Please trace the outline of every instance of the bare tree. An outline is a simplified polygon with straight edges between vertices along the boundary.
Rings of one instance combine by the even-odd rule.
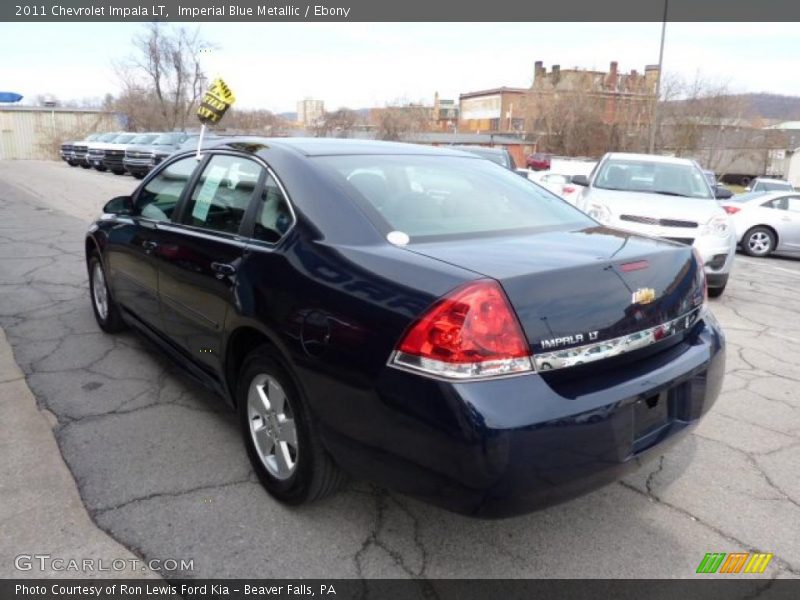
[[[362,120],[356,111],[344,107],[330,113],[326,113],[322,119],[311,128],[317,137],[325,137],[331,135],[337,137],[346,138],[360,125]]]
[[[751,125],[747,116],[748,105],[743,97],[732,93],[728,85],[707,79],[698,74],[693,79],[687,80],[674,75],[668,76],[662,103],[663,120],[657,136],[657,147],[663,151],[694,158],[718,174],[724,174],[737,163],[748,162],[761,162],[771,145],[779,142],[759,133]]]
[[[246,134],[265,135],[271,135],[287,126],[287,122],[280,117],[265,109],[246,109],[233,107],[228,111],[222,124],[222,128],[226,131]]]
[[[209,48],[209,44],[200,38],[198,30],[191,31],[185,28],[174,28],[162,23],[151,23],[146,26],[146,32],[133,38],[134,52],[130,59],[116,66],[123,90],[118,99],[115,108],[129,116],[133,122],[146,129],[166,129],[185,128],[203,92],[207,82],[200,63],[201,50]]]
[[[372,109],[370,119],[376,127],[378,138],[384,140],[399,140],[409,134],[430,131],[432,122],[432,108],[418,104],[403,104],[395,103],[384,108]]]
[[[593,89],[593,84],[590,73],[580,73],[573,76],[569,87],[549,89],[531,89],[525,104],[527,115],[534,129],[542,133],[540,149],[557,154],[576,156],[580,155],[589,156],[601,153],[605,150],[608,134],[604,118],[604,102]]]

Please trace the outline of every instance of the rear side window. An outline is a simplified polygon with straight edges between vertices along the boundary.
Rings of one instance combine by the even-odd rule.
[[[316,158],[349,192],[354,201],[364,206],[378,229],[385,234],[392,231],[402,231],[414,241],[443,236],[452,237],[507,233],[525,233],[556,226],[592,227],[596,223],[558,197],[507,169],[482,159],[443,156],[366,155],[362,156],[329,156]]]
[[[238,232],[248,206],[263,170],[261,166],[249,159],[226,155],[214,155],[206,165],[195,187],[185,210],[183,219],[186,224],[215,231],[234,234]]]
[[[255,239],[270,243],[276,243],[291,227],[293,220],[288,204],[281,189],[270,174],[267,179],[260,195],[252,237]]]
[[[146,184],[137,197],[134,213],[142,217],[158,221],[169,221],[184,189],[187,185],[192,174],[198,163],[194,156],[176,161],[165,168]]]

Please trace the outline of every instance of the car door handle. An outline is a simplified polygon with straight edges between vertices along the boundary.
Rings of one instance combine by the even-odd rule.
[[[211,269],[216,272],[218,277],[229,276],[236,274],[236,267],[232,264],[216,262],[211,262]]]
[[[158,243],[154,241],[150,240],[145,240],[147,241],[142,242],[142,246],[144,249],[146,253],[150,253],[158,247]]]

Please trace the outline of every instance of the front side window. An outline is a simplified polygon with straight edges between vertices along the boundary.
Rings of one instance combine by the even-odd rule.
[[[361,156],[323,156],[315,158],[349,193],[355,202],[363,206],[377,228],[385,234],[394,231],[405,232],[414,242],[441,236],[460,237],[530,233],[550,227],[590,227],[597,224],[563,200],[512,172],[487,161],[474,158],[441,156],[407,156],[365,155]]]
[[[191,156],[171,163],[146,184],[137,196],[134,214],[146,218],[158,221],[169,221],[185,187],[187,186],[192,174],[198,163],[195,157]]]
[[[184,222],[189,225],[219,232],[234,234],[238,232],[248,206],[263,170],[261,166],[249,159],[227,155],[213,155],[206,165],[193,191],[184,214]]]
[[[620,191],[649,193],[673,196],[713,199],[706,180],[701,171],[694,166],[687,164],[628,159],[610,159],[601,164],[593,185],[598,188]]]

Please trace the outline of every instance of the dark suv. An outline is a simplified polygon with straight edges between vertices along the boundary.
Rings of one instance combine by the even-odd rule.
[[[126,149],[123,164],[125,170],[138,179],[142,179],[151,170],[169,156],[193,141],[196,143],[200,133],[172,132],[160,134],[147,144],[133,144]],[[212,140],[219,138],[213,134],[206,134],[205,139]]]

